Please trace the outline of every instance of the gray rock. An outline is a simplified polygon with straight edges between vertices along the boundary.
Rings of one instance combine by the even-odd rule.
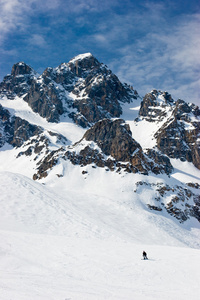
[[[46,84],[45,81],[40,82],[40,79],[36,81],[33,81],[30,89],[28,93],[23,99],[27,102],[34,112],[39,113],[42,117],[47,119],[47,121],[52,122],[57,122],[59,121],[59,117],[64,111],[62,102],[59,96],[59,92],[58,92],[53,84],[49,83]]]
[[[4,77],[3,81],[0,84],[0,95],[5,95],[10,99],[14,99],[16,95],[17,96],[21,97],[26,94],[29,90],[32,83],[36,75],[36,72],[29,66],[23,62],[19,62],[21,63],[14,64],[12,68],[11,74]]]
[[[125,124],[124,120],[120,119],[113,121],[109,119],[105,119],[98,122],[86,132],[83,138],[88,141],[92,141],[96,142],[98,146],[102,149],[103,153],[109,156],[110,155],[118,161],[129,161],[131,156],[137,149],[141,150],[141,147],[132,137],[129,125]]]
[[[198,119],[199,111],[198,107],[193,105],[189,105],[182,100],[178,100],[175,105],[173,111],[171,118],[159,129],[155,136],[157,139],[157,148],[165,154],[172,158],[182,159],[182,161],[186,161],[192,162],[200,170],[200,144],[199,140],[200,134],[200,120]]]
[[[155,137],[157,141],[157,146],[161,153],[165,154],[171,158],[175,158],[191,162],[200,170],[200,144],[199,140],[200,134],[200,111],[198,107],[193,104],[187,104],[185,101],[181,100],[174,101],[169,93],[154,90],[150,93],[146,94],[141,103],[141,106],[139,112],[140,117],[150,122],[157,122],[158,130],[155,134]],[[166,120],[164,124],[159,128],[159,122],[164,120]]]
[[[20,118],[19,117],[11,116],[9,112],[0,105],[0,147],[2,147],[6,142],[13,146],[14,147],[19,147],[32,136],[37,135],[42,132],[41,128],[35,125],[33,125],[28,122],[27,121]]]

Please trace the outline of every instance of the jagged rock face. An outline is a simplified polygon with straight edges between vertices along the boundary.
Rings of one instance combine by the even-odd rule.
[[[86,63],[87,59],[83,61],[86,67],[83,72],[84,76],[82,81],[78,81],[72,93],[78,98],[74,102],[74,107],[87,119],[89,123],[94,123],[104,118],[115,117],[119,117],[123,111],[119,102],[130,102],[134,99],[137,99],[138,95],[137,92],[132,90],[131,87],[122,84],[119,80],[105,65],[101,64],[91,55],[88,59],[88,63]],[[89,64],[91,70],[87,69]]]
[[[33,175],[33,180],[39,179],[43,178],[47,176],[47,171],[52,168],[52,167],[56,165],[57,161],[58,161],[56,157],[55,159],[55,155],[59,150],[55,151],[51,151],[48,155],[46,155],[42,161],[42,163],[39,162],[38,165],[38,171],[37,173]]]
[[[109,156],[110,155],[118,161],[129,161],[131,156],[135,150],[141,150],[141,147],[132,137],[129,125],[125,124],[124,120],[120,119],[116,120],[117,121],[112,121],[108,119],[101,120],[97,123],[85,133],[84,138],[88,141],[92,141],[96,142],[98,146],[102,149],[103,153]]]
[[[38,113],[43,117],[47,119],[47,121],[52,122],[58,122],[59,120],[59,115],[60,115],[64,112],[63,107],[63,105],[58,93],[54,85],[49,83],[50,84],[46,84],[38,80],[33,82],[30,89],[28,94],[24,97],[24,99],[31,107],[33,111]]]
[[[43,73],[43,78],[49,78],[50,80],[54,80],[57,84],[61,84],[67,91],[72,91],[74,88],[74,86],[80,78],[85,79],[88,75],[89,73],[94,72],[94,73],[99,71],[98,70],[101,65],[101,64],[92,54],[88,53],[85,53],[87,54],[77,56],[68,62],[70,63],[62,63],[61,65],[56,68],[47,68]]]
[[[168,125],[164,128],[164,126],[157,135],[157,144],[159,149],[170,157],[173,158],[179,158],[183,161],[188,160],[186,161],[192,162],[192,152],[190,148],[186,142],[185,143],[184,138],[185,132],[183,124],[180,124],[175,120]]]
[[[19,75],[31,75],[33,73],[33,69],[29,66],[26,64],[22,62],[16,64],[14,64],[12,68],[11,75],[15,77]]]
[[[141,101],[141,106],[139,111],[139,115],[143,117],[148,121],[152,122],[154,121],[161,120],[167,115],[167,111],[166,108],[171,109],[172,104],[173,106],[174,101],[171,96],[171,95],[166,92],[156,91],[158,90],[153,90],[152,92],[145,95],[142,102]]]
[[[9,132],[11,131],[10,115],[9,111],[5,109],[0,105],[0,147],[1,147],[9,140],[10,134]]]
[[[66,64],[62,64],[57,68],[48,68],[43,72],[42,77],[46,83],[47,83],[53,80],[55,83],[60,84],[63,86],[66,91],[70,92],[74,89],[73,88],[75,81],[75,76],[73,72],[68,68],[67,69]]]
[[[171,173],[172,169],[173,169],[170,162],[168,158],[163,155],[153,153],[152,151],[145,155],[139,143],[134,140],[128,124],[125,124],[124,120],[120,119],[113,121],[106,119],[97,123],[91,128],[86,132],[83,138],[88,141],[94,141],[101,149],[104,154],[108,156],[112,156],[116,162],[127,162],[126,169],[127,172],[140,172],[147,175],[149,171],[151,171],[157,174],[162,172]]]
[[[13,132],[11,132],[11,138],[9,141],[9,143],[15,147],[19,147],[27,140],[31,137],[39,134],[42,130],[38,126],[30,124],[29,122],[18,117],[13,117],[12,120],[11,124],[13,128]]]
[[[164,122],[164,123],[155,134],[158,149],[164,154],[165,154],[171,158],[176,158],[184,161],[186,160],[193,163],[196,167],[200,169],[200,144],[199,140],[200,134],[200,111],[198,107],[192,104],[188,104],[182,100],[174,101],[169,93],[153,90],[152,92],[146,95],[141,103],[141,107],[139,113],[141,117],[150,122]]]
[[[36,75],[36,73],[31,67],[26,64],[22,62],[16,64],[14,64],[12,68],[11,75],[9,75],[5,76],[3,80],[0,84],[0,94],[2,95],[6,95],[9,99],[13,99],[16,95],[20,97],[22,96],[29,91],[31,83],[32,83]]]
[[[87,130],[82,139],[73,146],[70,146],[66,151],[62,148],[47,156],[38,163],[38,170],[36,174],[34,174],[34,179],[39,179],[48,175],[48,169],[53,167],[60,159],[69,160],[73,163],[71,164],[84,166],[93,164],[93,167],[104,167],[109,170],[119,172],[124,171],[130,173],[139,173],[147,175],[151,172],[156,174],[165,173],[170,174],[173,168],[168,158],[167,157],[152,150],[152,151],[146,154],[143,151],[139,143],[136,142],[132,137],[130,129],[128,124],[125,124],[124,120],[118,119],[113,121],[109,119],[105,119],[98,122],[93,126]]]
[[[150,191],[153,190],[157,196],[154,202],[156,204],[151,204],[147,202],[147,207],[151,210],[159,211],[166,210],[169,214],[177,219],[181,224],[187,220],[191,217],[195,217],[200,223],[200,195],[196,192],[194,188],[199,189],[199,187],[192,186],[189,188],[186,186],[172,186],[166,185],[162,183],[149,183],[142,181],[136,182],[136,188],[134,192],[140,193],[143,188],[149,189]]]
[[[101,65],[101,63],[90,53],[86,53],[82,55],[79,55],[71,60],[70,61],[68,65],[70,70],[79,77],[85,78],[88,76],[88,72],[92,71],[99,68]]]
[[[50,68],[46,69],[37,83],[33,83],[29,92],[25,99],[29,104],[33,110],[39,113],[49,121],[57,121],[60,115],[65,111],[67,111],[69,116],[73,119],[75,123],[83,127],[87,127],[104,118],[115,117],[119,117],[122,112],[120,102],[129,102],[133,99],[137,99],[138,95],[136,91],[133,91],[128,85],[122,85],[118,78],[104,65],[98,62],[99,61],[90,54],[76,57],[68,63],[61,64],[59,67],[54,69]],[[55,109],[51,115],[49,115],[53,105]],[[64,94],[64,91],[72,94]],[[41,103],[43,104],[42,109],[41,108]],[[48,112],[48,107],[50,108]]]
[[[121,106],[119,101],[124,102],[130,102],[130,100],[137,97],[131,93],[129,88],[122,85],[116,76],[109,71],[105,68],[99,70],[98,74],[90,74],[86,77],[85,81],[74,89],[72,92],[78,96],[74,103],[74,107],[91,123],[96,122],[104,118],[113,117],[120,117],[122,110]],[[79,99],[81,94],[82,99]]]
[[[0,105],[0,147],[2,147],[6,142],[10,144],[14,147],[19,147],[32,136],[37,135],[42,132],[42,129],[35,125],[33,125],[27,122],[27,121],[15,116],[11,117],[10,113]]]
[[[178,100],[175,105],[171,118],[164,124],[156,134],[157,141],[157,145],[160,150],[167,155],[172,158],[178,158],[184,161],[186,160],[193,163],[200,170],[200,144],[199,140],[200,134],[200,112],[198,108],[194,105],[189,105],[182,100]]]
[[[160,153],[159,152],[152,149],[148,149],[147,152],[148,157],[151,159],[153,159],[154,165],[153,169],[151,170],[155,173],[159,174],[160,172],[160,168],[162,165],[163,172],[169,175],[170,174],[172,173],[173,169],[172,165],[171,164],[170,160],[167,156]]]

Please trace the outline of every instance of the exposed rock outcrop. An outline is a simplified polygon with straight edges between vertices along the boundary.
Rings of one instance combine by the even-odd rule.
[[[149,209],[158,212],[165,210],[172,216],[176,218],[180,223],[183,223],[192,217],[195,217],[200,223],[200,197],[198,193],[190,188],[185,188],[187,187],[179,185],[173,186],[165,185],[162,183],[149,183],[142,181],[137,182],[135,192],[141,193],[139,192],[144,188],[149,189],[150,192],[154,191],[155,195],[158,195],[154,199],[146,200],[146,204]]]
[[[59,150],[55,150],[53,151],[52,151],[41,160],[43,161],[38,162],[38,171],[33,176],[33,180],[42,179],[40,178],[45,178],[48,174],[48,172],[47,171],[51,169],[54,165],[55,166],[58,160],[55,154],[59,152]]]
[[[19,63],[13,65],[12,70],[10,75],[5,76],[3,80],[0,84],[0,95],[5,95],[9,99],[14,99],[16,95],[20,97],[26,94],[29,90],[32,83],[36,77],[36,72],[29,66],[23,62],[19,62]]]
[[[24,99],[31,107],[33,111],[39,113],[42,117],[47,119],[47,121],[52,122],[58,122],[59,120],[59,116],[64,112],[63,107],[63,105],[59,95],[59,91],[57,91],[55,86],[51,83],[46,84],[45,81],[40,80],[40,77],[38,80],[33,82],[30,89],[28,94],[24,97]]]
[[[82,139],[73,146],[67,147],[67,151],[63,148],[53,152],[39,162],[38,163],[37,172],[34,176],[34,180],[47,175],[48,169],[53,167],[54,164],[60,160],[70,160],[72,164],[77,165],[84,166],[93,164],[94,167],[105,167],[109,170],[119,172],[124,171],[130,173],[140,173],[146,175],[148,175],[150,171],[156,174],[165,173],[170,174],[173,169],[171,163],[167,157],[152,150],[145,154],[142,149],[139,143],[132,138],[131,132],[128,124],[125,124],[124,120],[118,119],[113,121],[109,119],[105,119],[98,122],[93,126],[87,130]]]
[[[199,170],[200,168],[200,113],[199,108],[193,105],[189,105],[182,100],[178,100],[176,103],[171,116],[158,131],[155,135],[157,139],[157,147],[165,154],[172,158],[178,158],[184,161],[186,160],[193,163]]]
[[[171,108],[174,103],[174,101],[171,96],[168,92],[163,92],[155,90],[153,90],[153,91],[145,95],[142,101],[141,102],[141,106],[139,111],[139,115],[143,117],[145,117],[146,120],[150,122],[159,121],[163,120],[163,118],[167,116],[168,111],[172,109]]]
[[[193,163],[199,170],[200,168],[200,112],[199,107],[193,104],[187,104],[185,101],[181,100],[174,101],[169,93],[153,90],[152,92],[146,95],[141,103],[141,107],[139,113],[141,117],[150,122],[157,122],[159,128],[159,123],[163,122],[163,124],[154,135],[157,141],[157,146],[160,151],[171,158],[177,158],[183,161],[186,160]]]
[[[131,156],[135,150],[141,150],[141,147],[132,137],[129,125],[125,124],[124,120],[120,119],[113,121],[109,119],[105,119],[98,122],[91,128],[86,132],[83,138],[88,141],[92,141],[96,142],[103,152],[105,154],[108,156],[110,155],[118,161],[129,161]]]
[[[134,173],[139,172],[147,175],[151,171],[157,174],[164,172],[166,172],[168,175],[173,169],[169,160],[167,157],[158,154],[153,156],[152,154],[145,155],[139,143],[134,140],[131,133],[129,125],[125,123],[123,119],[118,119],[113,121],[109,119],[105,119],[98,122],[88,130],[86,132],[84,135],[83,140],[92,141],[96,143],[100,149],[100,151],[98,149],[92,150],[88,145],[85,149],[83,153],[83,149],[78,156],[77,162],[80,162],[80,155],[84,157],[84,163],[82,160],[82,164],[95,162],[96,164],[97,156],[100,161],[102,166],[108,166],[112,170],[116,168],[119,169],[123,168],[125,171]],[[68,158],[72,159],[73,155],[73,161],[75,161],[75,156],[77,159],[77,154],[75,152],[71,157],[68,152]],[[89,160],[85,159],[89,156]],[[101,150],[102,154],[100,152]]]
[[[19,147],[32,136],[37,135],[42,132],[41,128],[35,125],[33,125],[26,121],[18,117],[12,116],[10,115],[9,111],[5,109],[0,105],[0,147],[2,147],[5,143],[9,143],[10,144],[14,147]]]
[[[104,118],[115,117],[119,117],[123,111],[119,102],[130,102],[134,99],[137,99],[138,95],[137,92],[132,90],[131,87],[122,84],[116,76],[104,65],[96,62],[95,66],[91,70],[90,72],[84,73],[87,75],[83,81],[79,81],[72,92],[77,97],[74,103],[74,107],[92,124]],[[90,57],[93,62],[94,57]]]
[[[156,151],[153,149],[148,149],[147,152],[148,157],[153,160],[153,164],[152,169],[153,172],[159,174],[162,167],[163,173],[169,174],[168,175],[172,173],[173,169],[173,168],[171,164],[170,160],[167,156],[162,154],[160,151]]]

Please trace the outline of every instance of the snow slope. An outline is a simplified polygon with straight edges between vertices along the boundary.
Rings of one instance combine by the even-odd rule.
[[[168,219],[154,215],[146,211],[142,212],[137,203],[133,210],[124,201],[113,203],[113,193],[107,198],[97,194],[91,194],[87,192],[83,194],[68,192],[66,188],[61,190],[63,197],[55,193],[55,188],[52,190],[21,175],[5,172],[0,174],[1,187],[0,192],[1,196],[0,245],[0,292],[2,300],[15,299],[21,300],[30,299],[44,300],[63,299],[86,299],[176,299],[198,299],[200,289],[198,283],[200,271],[197,265],[199,258],[200,250],[191,247],[200,247],[197,236],[187,229],[183,229]],[[141,260],[141,255],[144,248],[147,252],[149,257],[148,261]]]
[[[187,300],[189,299],[198,300],[200,291],[199,284],[200,271],[197,265],[200,250],[174,247],[149,245],[140,245],[128,242],[123,242],[108,240],[72,238],[62,236],[40,235],[21,233],[17,233],[1,231],[1,246],[0,250],[1,256],[1,300],[11,299],[28,300],[42,300],[46,299],[51,300],[60,299],[67,300],[77,300],[128,299],[147,300],[160,299],[180,299]],[[149,254],[149,261],[141,260],[141,253],[144,247]]]

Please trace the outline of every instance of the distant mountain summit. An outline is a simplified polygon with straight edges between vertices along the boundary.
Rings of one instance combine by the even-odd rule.
[[[75,57],[67,63],[63,63],[55,68],[48,68],[40,75],[24,62],[20,62],[13,65],[10,75],[5,76],[0,85],[0,148],[8,144],[18,149],[16,160],[23,157],[27,158],[27,163],[31,162],[33,166],[32,176],[35,181],[46,178],[57,165],[64,165],[65,161],[71,162],[72,166],[100,168],[121,174],[126,173],[157,176],[161,175],[170,176],[173,172],[173,165],[171,159],[192,163],[196,168],[200,170],[200,112],[199,107],[193,104],[189,104],[182,100],[175,101],[168,92],[153,90],[141,98],[135,89],[129,85],[121,83],[117,76],[105,65],[101,63],[90,52]],[[192,216],[200,221],[200,196],[195,192],[200,187],[194,182],[190,183],[190,189],[188,185],[173,187],[166,184],[159,187],[141,180],[137,185],[136,192],[146,184],[155,194],[155,203],[148,203],[148,209],[162,212],[163,208],[182,222]],[[78,131],[82,130],[84,133],[80,139],[72,143],[69,136],[53,130],[46,129],[42,122],[33,124],[29,117],[30,111],[24,114],[25,118],[19,116],[15,111],[15,101],[26,104],[35,114],[35,121],[39,116],[50,124],[60,124],[64,121],[64,126],[73,122]],[[139,127],[143,132],[143,128],[149,128],[144,135],[154,141],[154,144],[150,144],[145,147],[138,141],[134,130]],[[135,111],[139,104],[137,116],[131,117],[131,108]],[[123,118],[125,109],[129,109],[129,119]],[[10,101],[13,101],[13,109],[5,105]],[[185,201],[185,206],[180,208],[180,201]],[[60,177],[65,176],[61,173],[56,174]],[[154,128],[150,134],[150,128]]]
[[[75,57],[67,63],[62,64],[56,68],[47,68],[42,75],[37,77],[33,69],[24,63],[21,62],[13,66],[11,75],[6,76],[0,86],[0,92],[5,94],[10,99],[16,96],[22,97],[29,105],[32,109],[50,122],[59,122],[59,119],[62,114],[67,114],[73,119],[75,123],[83,127],[87,127],[104,118],[119,117],[122,112],[121,103],[129,102],[138,97],[137,92],[127,85],[122,84],[117,77],[103,64],[99,63],[97,59],[89,53],[81,55]]]
[[[14,64],[11,71],[11,74],[4,77],[3,81],[0,84],[0,90],[1,96],[5,95],[8,99],[12,99],[16,96],[22,97],[29,91],[31,83],[36,79],[37,73],[29,66],[23,62],[19,62],[19,63]]]

